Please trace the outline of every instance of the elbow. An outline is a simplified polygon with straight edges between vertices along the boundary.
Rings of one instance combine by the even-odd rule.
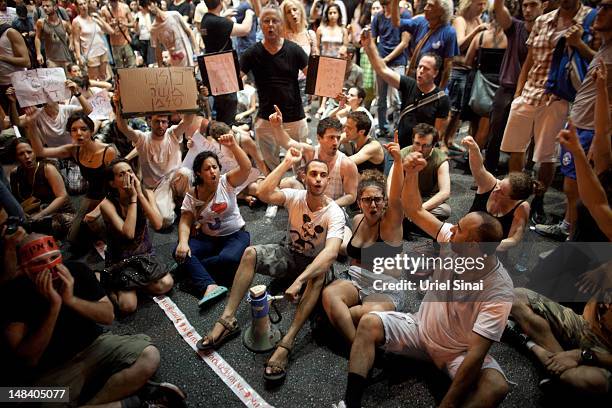
[[[115,316],[112,304],[109,304],[108,309],[104,314],[101,319],[99,323],[105,325],[112,325],[115,319]]]
[[[449,190],[445,190],[440,192],[440,198],[442,202],[446,202],[450,197],[450,188]]]
[[[161,217],[159,218],[154,219],[156,220],[150,220],[150,224],[153,229],[157,232],[161,230],[163,226],[163,221]]]

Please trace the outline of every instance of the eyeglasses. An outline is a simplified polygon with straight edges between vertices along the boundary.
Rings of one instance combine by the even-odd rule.
[[[363,203],[367,205],[371,205],[373,202],[377,205],[380,205],[383,201],[384,199],[385,198],[380,196],[377,196],[373,197],[361,197],[362,204]]]

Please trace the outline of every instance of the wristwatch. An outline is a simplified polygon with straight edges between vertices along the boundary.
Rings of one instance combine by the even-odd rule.
[[[590,348],[586,348],[581,350],[581,363],[585,365],[593,365],[596,361],[596,357],[593,351]]]
[[[80,92],[75,92],[77,93],[73,93],[73,96],[78,98],[79,96],[80,98],[81,94]]]

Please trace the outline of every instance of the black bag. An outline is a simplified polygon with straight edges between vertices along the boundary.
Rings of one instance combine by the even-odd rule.
[[[144,287],[149,284],[161,278],[171,271],[172,268],[157,262],[149,255],[136,255],[123,260],[103,270],[100,275],[102,285],[108,290],[114,291],[121,290],[130,290]]]

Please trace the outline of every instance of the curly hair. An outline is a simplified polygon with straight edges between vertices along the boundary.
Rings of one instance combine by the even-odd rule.
[[[542,183],[534,179],[529,175],[523,172],[511,172],[507,177],[510,183],[511,188],[512,192],[510,198],[517,200],[524,200],[528,198],[543,188]]]
[[[357,200],[360,200],[364,190],[369,187],[374,187],[380,189],[386,200],[386,178],[380,171],[372,169],[364,170],[361,176],[360,181],[358,185],[357,196]]]

